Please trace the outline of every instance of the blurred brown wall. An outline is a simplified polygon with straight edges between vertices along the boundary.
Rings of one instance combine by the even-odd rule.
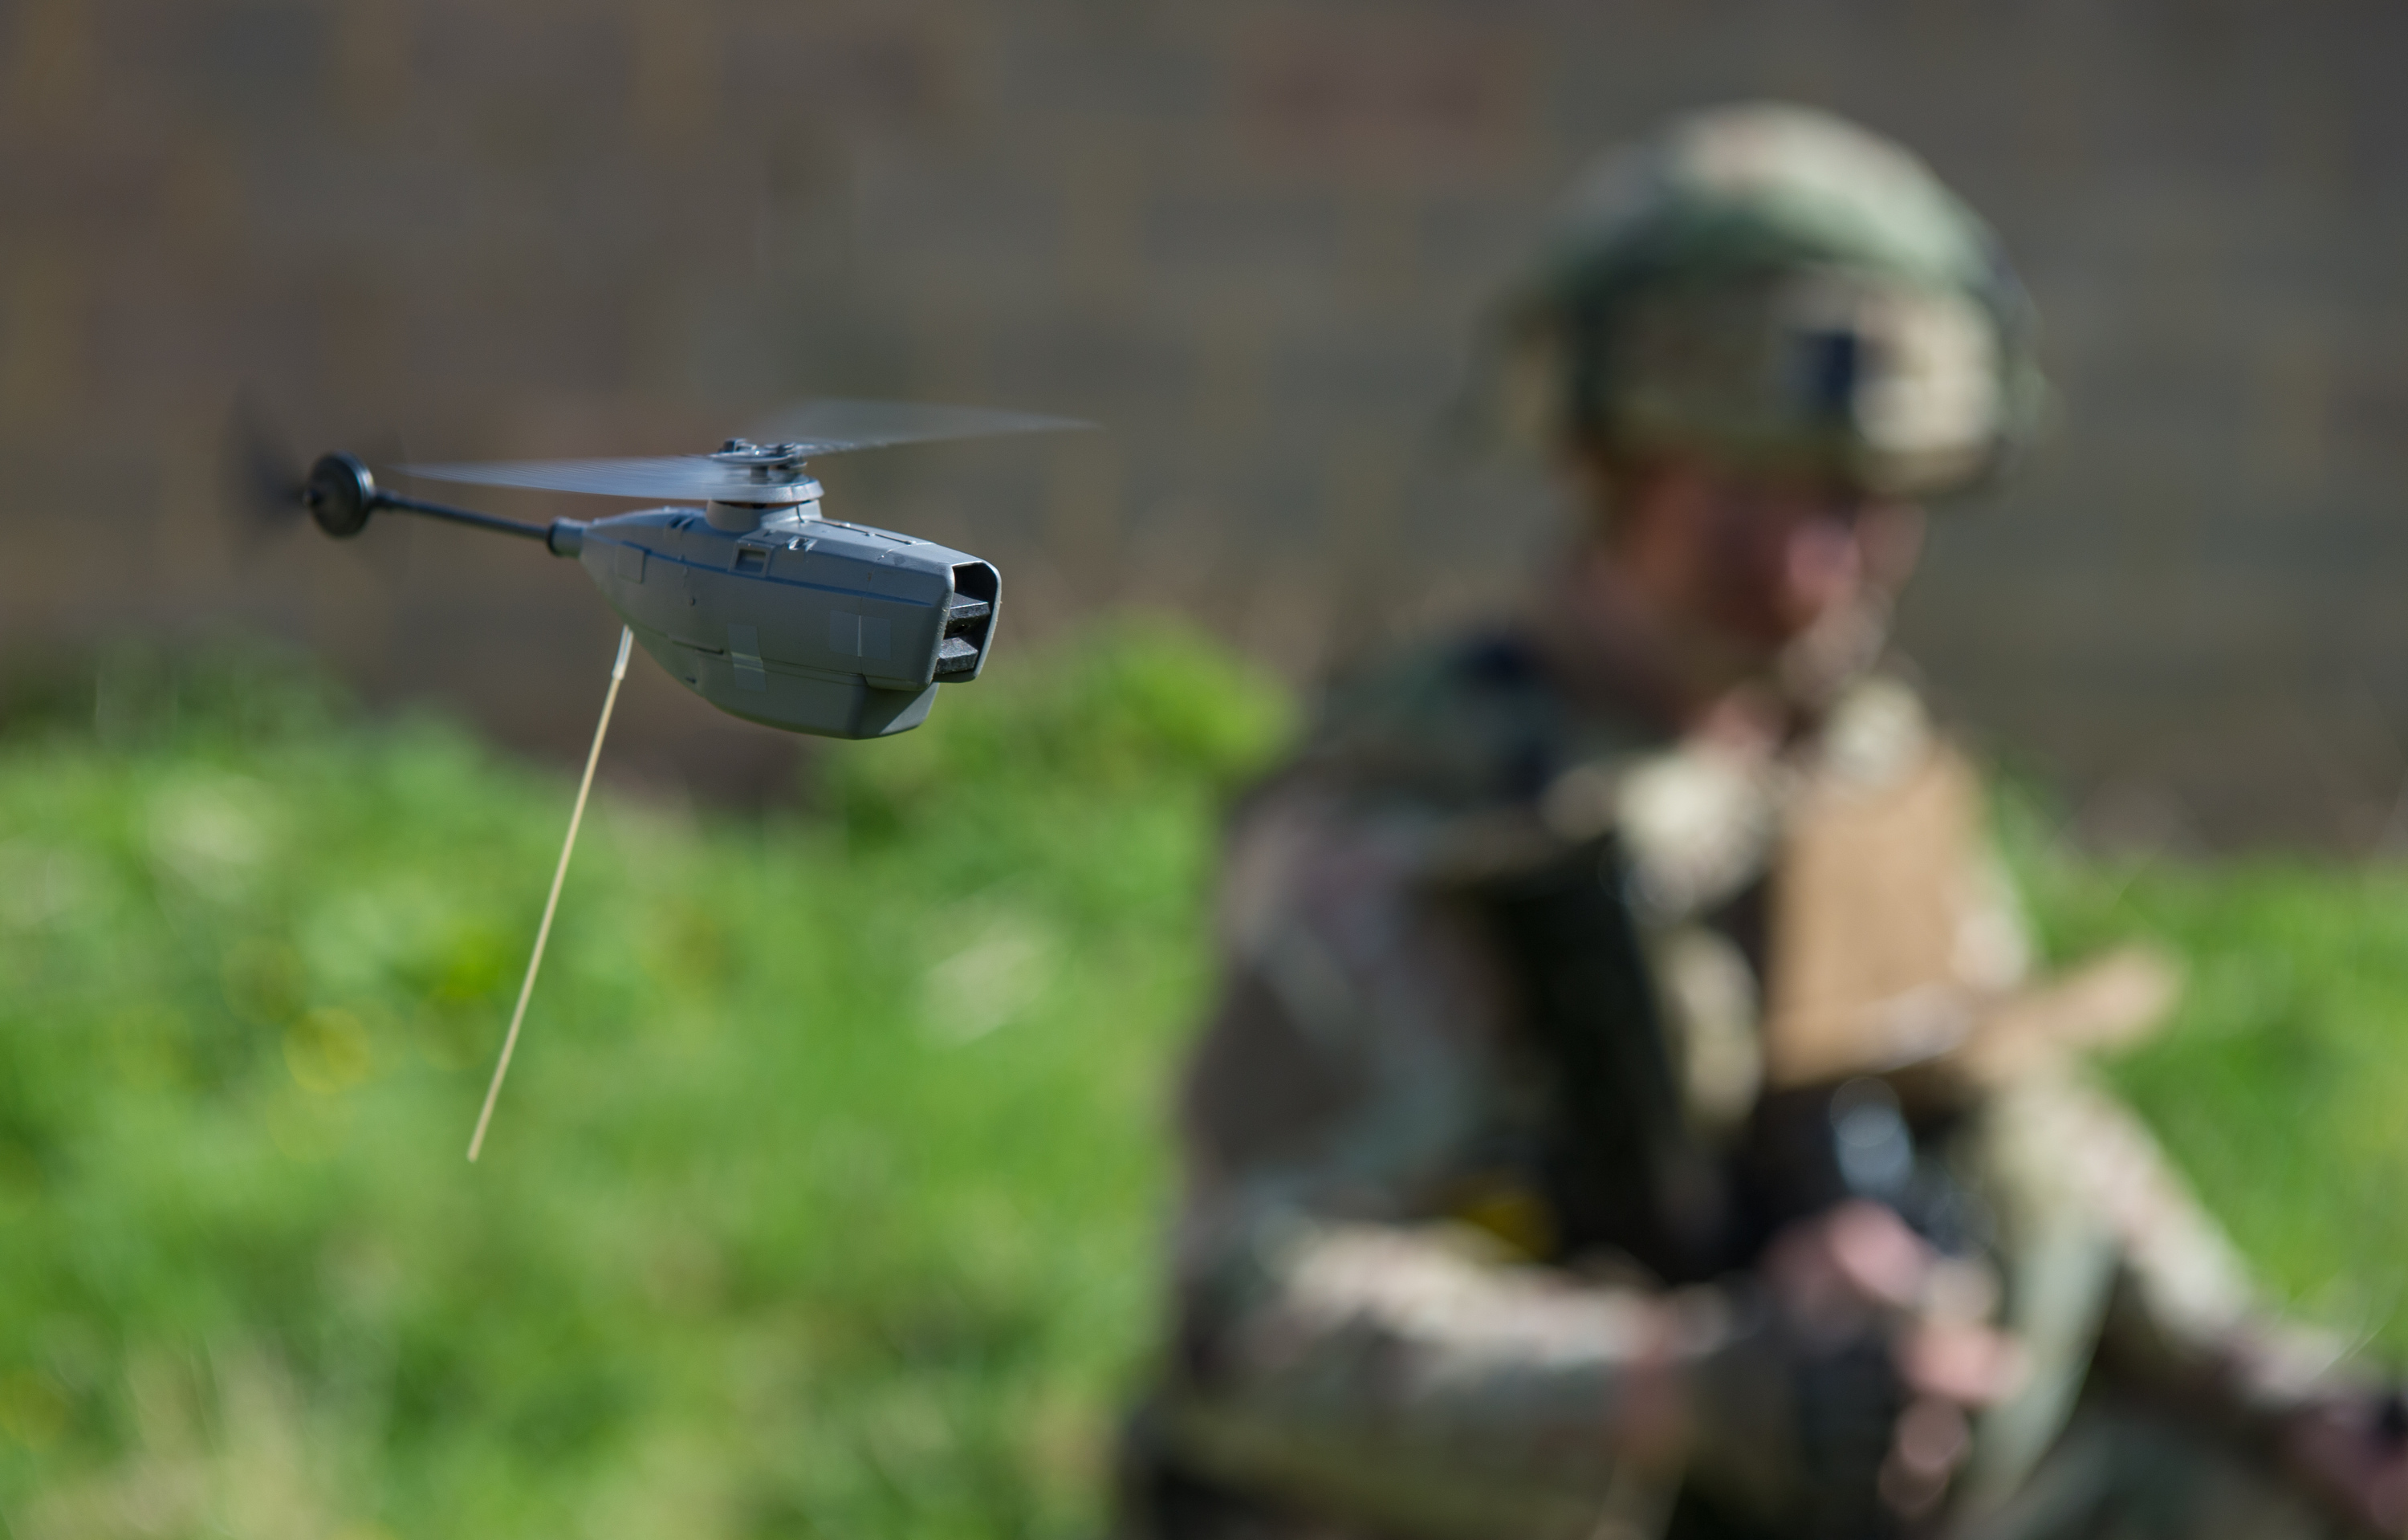
[[[265,628],[320,649],[378,699],[439,696],[520,745],[569,753],[586,733],[613,626],[577,572],[524,549],[397,520],[346,550],[297,538],[255,550],[233,541],[213,511],[226,408],[248,382],[306,449],[343,443],[378,457],[673,451],[707,446],[781,398],[816,392],[956,401],[1084,414],[1108,433],[827,461],[824,478],[852,515],[965,544],[1005,566],[1016,642],[1114,601],[1172,603],[1300,677],[1417,620],[1493,599],[1544,549],[1545,498],[1536,478],[1467,461],[1440,431],[1483,305],[1524,249],[1553,192],[1593,150],[1685,105],[1764,93],[1831,106],[1914,144],[2000,226],[2042,302],[2063,428],[2009,495],[1942,526],[1904,629],[1948,699],[1985,735],[2068,784],[2101,833],[2162,840],[2306,837],[2363,848],[2386,839],[2408,760],[2408,611],[2401,606],[2408,271],[2408,12],[2384,4],[2057,3],[1447,4],[663,0],[0,0],[0,647],[52,667],[120,636]],[[792,746],[710,713],[649,673],[631,690],[622,763],[719,791],[777,784]]]

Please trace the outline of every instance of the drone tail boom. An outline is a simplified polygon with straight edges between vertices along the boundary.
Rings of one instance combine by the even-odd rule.
[[[374,511],[390,508],[513,536],[542,541],[555,555],[576,556],[581,545],[583,521],[558,518],[549,525],[538,525],[396,493],[377,486],[373,472],[356,456],[336,451],[317,460],[300,492],[300,501],[324,534],[336,538],[351,538],[363,531]]]

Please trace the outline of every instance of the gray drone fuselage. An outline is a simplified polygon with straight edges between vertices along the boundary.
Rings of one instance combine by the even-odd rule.
[[[999,608],[999,575],[989,563],[927,541],[822,517],[814,498],[775,506],[666,506],[593,521],[558,520],[547,543],[555,554],[576,558],[647,652],[681,682],[724,711],[773,728],[839,738],[872,738],[907,731],[925,720],[940,684],[976,679],[983,666]]]
[[[925,720],[940,684],[978,678],[988,655],[999,610],[999,574],[985,561],[927,541],[821,516],[822,487],[805,469],[809,456],[917,442],[1084,426],[1066,420],[976,409],[822,399],[796,405],[781,417],[778,442],[730,438],[713,453],[633,459],[423,464],[404,469],[435,480],[631,498],[705,498],[703,506],[666,506],[590,521],[562,517],[543,526],[384,490],[359,457],[337,451],[321,455],[298,485],[272,485],[268,505],[298,504],[329,537],[356,537],[378,509],[394,509],[544,543],[554,555],[576,557],[646,651],[681,682],[721,710],[772,728],[838,738],[872,738],[906,732]]]

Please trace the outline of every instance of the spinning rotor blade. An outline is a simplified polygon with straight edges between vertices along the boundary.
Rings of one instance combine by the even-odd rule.
[[[403,467],[409,475],[447,482],[586,493],[630,498],[750,500],[762,494],[766,488],[744,469],[716,463],[705,455],[652,458],[418,464]]]
[[[919,442],[1089,428],[1092,424],[1078,420],[982,408],[841,399],[815,399],[797,403],[755,421],[751,436],[762,442],[793,442],[804,446],[807,456]]]
[[[553,528],[433,503],[379,485],[376,474],[358,456],[337,452],[322,455],[304,471],[255,397],[247,391],[238,397],[230,415],[220,463],[220,510],[236,527],[236,538],[247,553],[273,536],[304,522],[313,522],[328,536],[347,541],[361,534],[376,512],[389,508],[549,543]]]
[[[793,485],[800,474],[766,483],[759,470],[707,454],[652,458],[422,464],[404,467],[409,474],[442,481],[647,499],[748,501],[779,500],[767,489]],[[752,430],[762,445],[791,449],[795,463],[823,455],[917,442],[1089,427],[1075,420],[985,409],[847,400],[806,401],[760,421]]]
[[[289,445],[276,431],[257,399],[247,392],[237,397],[229,417],[222,463],[221,508],[246,546],[251,546],[280,531],[298,525],[307,516],[305,474]]]

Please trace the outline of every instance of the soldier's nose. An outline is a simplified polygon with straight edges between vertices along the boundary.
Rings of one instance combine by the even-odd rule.
[[[1863,573],[1862,552],[1855,519],[1836,512],[1820,512],[1798,520],[1787,530],[1781,553],[1782,583],[1785,597],[1800,620],[1808,620],[1854,595]]]

